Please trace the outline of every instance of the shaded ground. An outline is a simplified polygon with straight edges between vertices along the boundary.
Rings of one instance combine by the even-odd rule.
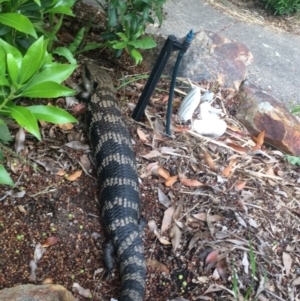
[[[235,274],[241,295],[245,297],[248,289],[252,288],[251,301],[257,291],[263,291],[258,300],[296,300],[299,296],[298,284],[299,270],[299,205],[300,183],[299,168],[286,163],[281,152],[263,147],[262,152],[255,152],[251,150],[255,144],[244,129],[228,112],[234,112],[238,100],[222,91],[212,83],[201,83],[202,90],[211,88],[217,95],[214,105],[222,109],[226,116],[225,120],[230,127],[225,135],[217,141],[194,136],[184,131],[179,131],[171,138],[166,138],[157,133],[166,113],[166,102],[169,83],[161,81],[148,107],[146,117],[139,124],[126,117],[132,114],[132,103],[136,103],[145,82],[140,81],[124,85],[117,93],[134,143],[140,180],[141,199],[143,204],[142,215],[158,227],[158,234],[162,226],[168,228],[163,234],[164,239],[145,228],[144,241],[148,269],[146,299],[163,301],[180,296],[192,300],[235,300],[232,293]],[[102,279],[103,271],[102,255],[105,238],[98,216],[96,196],[97,188],[93,166],[89,164],[87,146],[83,122],[79,122],[71,129],[45,124],[40,125],[44,141],[38,142],[27,133],[25,148],[19,156],[13,154],[13,145],[5,151],[7,166],[18,185],[14,192],[26,191],[23,197],[3,196],[10,191],[1,187],[0,220],[0,288],[28,283],[30,274],[29,263],[33,256],[36,244],[54,235],[59,242],[49,248],[40,260],[36,271],[38,284],[49,278],[71,290],[74,281],[91,290],[94,301],[106,300],[119,294],[118,270],[108,281]],[[90,55],[108,68],[116,86],[134,80],[144,69],[134,69],[127,59],[116,62],[106,60],[107,53],[94,51]],[[180,178],[170,186],[158,171],[158,167]],[[87,39],[96,39],[99,28],[94,28]],[[81,175],[70,181],[66,175],[72,175],[81,170]],[[174,101],[174,114],[177,109],[180,100],[179,93]],[[176,210],[168,215],[165,211],[170,206]],[[74,23],[68,26],[76,31],[80,27]],[[73,141],[82,142],[69,147],[65,144]],[[73,80],[78,82],[80,74],[75,74]],[[199,182],[184,182],[184,178]],[[202,296],[209,287],[211,292]],[[80,301],[86,299],[75,294]],[[65,107],[65,101],[61,100],[60,105]]]

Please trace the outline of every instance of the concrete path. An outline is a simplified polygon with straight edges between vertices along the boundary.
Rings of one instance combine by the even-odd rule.
[[[261,87],[285,103],[290,107],[296,104],[300,104],[300,36],[286,33],[276,33],[272,29],[258,25],[245,23],[238,20],[217,10],[213,7],[202,0],[168,0],[165,6],[166,18],[161,28],[153,27],[148,30],[153,33],[160,33],[164,35],[173,34],[178,37],[183,37],[192,29],[196,32],[202,30],[209,30],[218,33],[223,36],[235,39],[237,42],[245,44],[252,53],[254,57],[254,61],[248,68],[248,78],[260,85]]]

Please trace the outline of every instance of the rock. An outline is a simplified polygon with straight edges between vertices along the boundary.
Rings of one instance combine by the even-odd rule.
[[[296,156],[300,156],[300,123],[295,116],[292,115],[285,106],[285,105],[273,96],[262,90],[260,87],[249,81],[245,81],[241,86],[239,96],[240,104],[236,116],[239,120],[248,130],[252,135],[256,135],[264,129],[266,132],[264,141],[283,151]]]
[[[253,57],[245,45],[237,43],[233,40],[223,37],[215,33],[208,31],[202,31],[195,34],[195,36],[188,50],[185,54],[181,62],[178,73],[179,77],[189,78],[193,81],[218,81],[223,88],[238,90],[242,81],[245,79],[247,66],[253,61]],[[166,37],[161,37],[156,37],[158,46],[149,56],[149,51],[144,57],[146,64],[147,62],[151,69],[156,60],[160,50],[164,44]],[[165,72],[171,75],[177,58],[178,51],[172,53],[167,65]]]
[[[11,288],[7,288],[0,291],[0,300],[3,301],[61,301],[75,301],[75,299],[71,293],[61,285],[54,284],[44,285],[38,285],[28,284],[26,285],[19,285]]]

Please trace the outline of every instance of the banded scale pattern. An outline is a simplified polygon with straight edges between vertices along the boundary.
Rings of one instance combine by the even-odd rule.
[[[88,128],[88,135],[96,160],[97,174],[100,187],[100,193],[99,197],[101,210],[102,221],[108,237],[108,242],[104,252],[104,262],[109,275],[113,267],[113,254],[115,253],[120,264],[121,288],[121,296],[120,301],[142,301],[144,297],[146,273],[144,251],[138,223],[140,206],[138,179],[134,154],[128,130],[123,119],[114,94],[114,88],[110,76],[97,65],[87,62],[82,76],[84,86],[89,96],[86,111],[86,121]]]

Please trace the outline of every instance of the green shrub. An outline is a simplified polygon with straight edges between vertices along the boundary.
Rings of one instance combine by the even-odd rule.
[[[59,108],[53,106],[35,105],[26,107],[17,105],[14,100],[24,97],[31,98],[54,98],[64,96],[73,95],[74,91],[60,84],[71,75],[77,66],[76,64],[65,64],[57,63],[52,61],[52,55],[47,52],[47,45],[48,41],[42,36],[30,46],[24,56],[23,56],[19,50],[0,38],[0,143],[6,144],[12,140],[10,133],[6,124],[7,119],[13,119],[35,137],[40,140],[41,138],[37,121],[40,120],[55,123],[59,123],[76,122],[75,118],[65,111]],[[5,184],[12,185],[12,182],[4,168],[1,162],[5,158],[0,150],[0,184]]]
[[[300,0],[263,0],[264,3],[266,8],[273,12],[276,16],[276,14],[281,15],[290,15],[295,13],[296,12],[300,11]]]
[[[11,45],[16,46],[22,52],[27,49],[39,36],[43,35],[49,39],[47,47],[49,51],[52,49],[53,42],[56,41],[56,35],[62,24],[64,15],[74,16],[71,9],[76,0],[47,0],[43,1],[37,0],[0,0],[0,37]]]
[[[145,31],[147,23],[155,24],[152,15],[157,18],[160,24],[162,24],[163,18],[162,7],[166,0],[133,0],[129,1],[119,0],[106,0],[107,4],[105,8],[107,15],[106,32],[101,35],[107,41],[105,45],[115,50],[115,56],[119,57],[124,49],[134,58],[136,64],[142,61],[142,57],[140,53],[137,49],[149,49],[155,47],[156,45],[155,41],[150,37],[141,38]]]

